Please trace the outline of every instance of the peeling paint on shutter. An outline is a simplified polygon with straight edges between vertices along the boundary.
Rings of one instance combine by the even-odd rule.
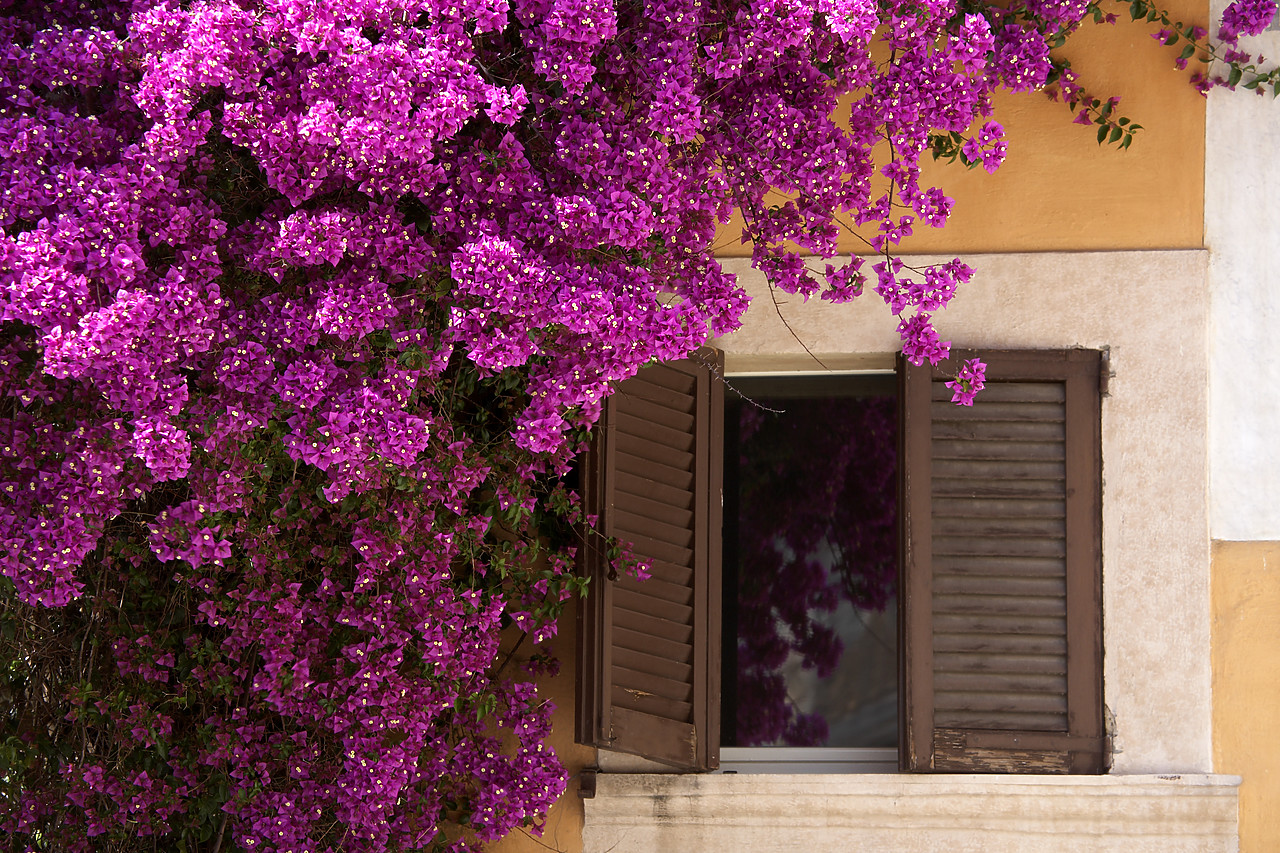
[[[903,367],[903,541],[904,769],[961,772],[1097,773],[1106,770],[1101,687],[1101,498],[1099,352],[1076,351],[957,353],[936,368]],[[946,370],[975,355],[988,363],[987,386],[971,408],[952,405]]]
[[[583,603],[578,698],[578,741],[634,754],[686,769],[706,770],[718,766],[720,601],[720,469],[722,464],[723,390],[718,375],[718,354],[705,351],[691,360],[649,367],[620,386],[608,403],[583,469],[583,496],[589,511],[598,514],[601,531],[631,545],[630,552],[652,564],[650,579],[641,582],[625,574],[612,578],[598,541],[584,549],[584,569],[592,579],[588,599]]]

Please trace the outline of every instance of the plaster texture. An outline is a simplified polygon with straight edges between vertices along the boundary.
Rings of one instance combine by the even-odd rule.
[[[1208,101],[1205,176],[1205,241],[1210,250],[1209,276],[1212,306],[1210,406],[1211,488],[1211,531],[1216,540],[1280,540],[1280,443],[1276,439],[1280,415],[1280,337],[1275,332],[1280,320],[1280,195],[1275,191],[1280,184],[1280,114],[1273,99],[1221,91],[1212,93]],[[1242,42],[1247,48],[1274,57],[1280,49],[1280,32],[1269,32]],[[1215,5],[1215,20],[1225,3]]]
[[[1038,853],[1045,851],[1085,853],[1229,853],[1236,850],[1236,777],[1196,775],[1070,777],[935,775],[830,775],[802,776],[736,775],[689,776],[601,775],[594,798],[585,801],[587,819],[582,848],[589,853],[670,853],[674,851],[727,850],[737,853],[777,853],[800,850],[813,853]]]
[[[1206,252],[1189,250],[1156,252],[1046,253],[965,256],[978,274],[937,318],[941,335],[964,348],[1109,348],[1112,375],[1109,395],[1103,402],[1104,696],[1115,717],[1115,773],[1192,773],[1212,770],[1208,503],[1207,498],[1207,329]],[[754,299],[742,329],[716,342],[725,350],[727,372],[889,367],[898,342],[894,321],[872,293],[845,306],[769,292],[762,276],[743,261],[726,261]],[[928,262],[930,257],[908,257],[907,263]]]
[[[1058,53],[1070,61],[1089,90],[1099,97],[1121,96],[1120,111],[1145,127],[1127,152],[1096,144],[1096,126],[1073,125],[1071,110],[1042,93],[995,93],[993,118],[1004,126],[1010,143],[1008,158],[995,174],[948,163],[922,162],[922,186],[938,185],[956,204],[944,229],[933,229],[920,223],[900,247],[902,252],[993,252],[1201,248],[1202,233],[1205,100],[1170,65],[1176,54],[1151,38],[1153,28],[1122,15],[1115,25],[1081,27]],[[735,219],[721,229],[717,252],[723,256],[750,254],[750,247],[740,244],[741,219]],[[1205,12],[1203,0],[1168,0],[1161,4],[1177,21],[1202,21]],[[840,237],[842,251],[865,251],[866,244],[851,232]],[[862,232],[864,238],[876,233],[873,225]],[[835,114],[848,116],[846,104]]]
[[[1275,732],[1280,729],[1280,665],[1280,542],[1219,542],[1213,544],[1213,626],[1215,766],[1219,771],[1241,775],[1240,800],[1240,848],[1243,853],[1272,853],[1280,848],[1280,752],[1275,747]]]
[[[516,829],[499,841],[484,845],[485,853],[545,853],[548,849],[561,853],[580,853],[582,849],[583,802],[577,795],[578,779],[582,769],[594,763],[596,750],[574,743],[574,663],[577,637],[576,603],[571,601],[559,623],[559,634],[549,643],[551,652],[564,663],[558,673],[541,675],[537,680],[540,696],[553,697],[552,730],[546,742],[556,753],[570,777],[566,791],[550,809],[541,836],[528,829]],[[522,651],[517,647],[516,663],[524,663],[533,646],[525,644]],[[512,630],[504,643],[504,649],[514,647],[519,633]]]

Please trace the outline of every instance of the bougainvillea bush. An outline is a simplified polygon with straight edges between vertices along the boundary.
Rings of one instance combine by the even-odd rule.
[[[571,463],[612,384],[653,360],[675,358],[736,325],[746,299],[710,254],[718,218],[742,210],[758,266],[784,291],[847,301],[869,284],[898,317],[905,350],[915,361],[945,354],[929,319],[972,274],[960,261],[912,271],[890,256],[903,234],[945,223],[952,203],[940,189],[919,186],[919,159],[931,152],[995,170],[1007,147],[989,104],[993,89],[1031,90],[1055,80],[1067,96],[1084,97],[1050,49],[1095,9],[1082,0],[1027,0],[990,8],[940,0],[534,0],[182,0],[119,2],[49,0],[0,6],[0,388],[0,827],[9,850],[356,851],[465,849],[537,821],[566,785],[562,768],[545,744],[550,709],[531,686],[563,601],[584,585],[573,571],[575,545],[591,532],[572,491]],[[869,261],[834,258],[842,222],[867,233]],[[1115,133],[1109,110],[1084,99],[1084,117]],[[1253,5],[1232,27],[1257,30]],[[833,260],[805,266],[797,250]]]

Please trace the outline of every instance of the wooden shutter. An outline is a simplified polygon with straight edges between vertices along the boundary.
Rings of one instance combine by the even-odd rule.
[[[1108,762],[1102,706],[1100,381],[1101,359],[1097,351],[956,353],[936,368],[903,365],[902,398],[903,593],[900,597],[904,676],[902,768],[921,771],[1063,773],[1104,773]],[[972,408],[955,406],[944,383],[963,359],[978,356],[988,363],[987,382]]]
[[[717,353],[704,351],[693,359],[645,368],[638,376],[621,384],[609,400],[583,468],[582,495],[604,534],[630,544],[630,552],[652,564],[651,577],[643,582],[611,571],[599,535],[590,538],[584,552],[584,568],[592,579],[581,613],[577,730],[579,742],[642,756],[685,769],[703,770],[718,767],[720,614],[720,542],[723,394]]]

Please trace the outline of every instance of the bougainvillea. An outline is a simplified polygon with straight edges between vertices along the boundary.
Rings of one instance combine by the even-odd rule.
[[[351,0],[338,4],[304,0],[47,0],[3,6],[0,100],[0,543],[0,827],[16,850],[460,850],[538,821],[566,781],[545,741],[550,710],[530,684],[562,602],[584,584],[573,572],[574,546],[587,529],[571,487],[570,464],[611,385],[652,360],[678,357],[737,324],[746,298],[710,253],[718,220],[740,209],[758,266],[782,290],[840,301],[858,297],[868,279],[860,259],[832,262],[821,275],[796,250],[835,260],[838,226],[847,220],[866,233],[877,283],[913,360],[946,354],[930,319],[973,273],[958,261],[914,271],[891,257],[903,235],[946,223],[952,200],[918,180],[926,151],[994,170],[1007,149],[990,104],[994,89],[1034,90],[1062,73],[1050,50],[1095,8],[1071,1],[979,6],[937,0],[671,0]],[[1255,3],[1230,19],[1235,32],[1254,32],[1263,13]]]

